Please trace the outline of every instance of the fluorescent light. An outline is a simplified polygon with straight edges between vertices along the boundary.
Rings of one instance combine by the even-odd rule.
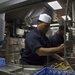
[[[52,27],[49,29],[53,30],[57,30],[59,28],[57,27]]]
[[[66,20],[66,16],[62,16],[63,19]],[[68,15],[67,18],[68,20],[72,20],[71,19]]]
[[[37,25],[32,25],[33,27],[37,27]]]
[[[54,24],[50,24],[50,26],[58,26],[59,24],[60,23],[56,23]],[[37,25],[32,25],[33,27],[37,27]]]
[[[59,1],[51,1],[53,2],[48,2],[49,5],[55,10],[62,9],[61,5],[57,2]]]
[[[24,29],[17,28],[16,31],[17,35],[24,35]]]
[[[50,24],[50,26],[58,26],[59,24],[60,23],[56,23],[54,24]]]

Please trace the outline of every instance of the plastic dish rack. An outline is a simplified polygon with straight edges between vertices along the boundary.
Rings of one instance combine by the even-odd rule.
[[[5,58],[0,58],[0,67],[2,67],[6,65]]]
[[[61,70],[53,68],[46,67],[34,74],[35,75],[75,75],[75,72],[72,70]]]

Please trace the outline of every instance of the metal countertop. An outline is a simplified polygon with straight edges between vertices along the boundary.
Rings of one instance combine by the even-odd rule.
[[[41,66],[31,65],[23,65],[23,66],[19,64],[9,64],[5,66],[0,68],[0,74],[2,75],[32,75],[43,68],[45,66]],[[3,74],[1,74],[1,73],[2,73]],[[7,73],[8,74],[6,74],[6,73]]]

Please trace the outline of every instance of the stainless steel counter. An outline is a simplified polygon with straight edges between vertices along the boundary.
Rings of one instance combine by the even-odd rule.
[[[0,75],[31,75],[35,74],[35,73],[43,68],[43,66],[39,66],[29,65],[24,65],[24,66],[16,64],[9,64],[11,65],[7,65],[5,66],[0,68]]]
[[[17,71],[16,70],[22,69],[22,67],[18,65],[12,64],[8,65],[3,66],[5,67],[0,67],[0,74],[3,75],[15,75],[11,72],[13,71]]]
[[[17,75],[31,75],[35,74],[35,73],[43,68],[43,66],[39,66],[29,65],[24,65],[22,70],[17,71],[13,72]]]

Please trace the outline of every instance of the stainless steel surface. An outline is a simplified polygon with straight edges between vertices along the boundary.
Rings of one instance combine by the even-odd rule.
[[[24,64],[23,69],[12,72],[17,75],[31,75],[35,74],[35,73],[43,68],[43,66],[39,66],[29,65],[25,65]]]
[[[22,69],[22,67],[18,65],[12,64],[11,65],[7,65],[3,67],[0,67],[0,75],[15,75],[15,74],[11,72],[14,71]]]
[[[31,75],[35,74],[35,73],[43,68],[43,66],[39,66],[31,65],[24,65],[24,66],[16,64],[17,65],[13,64],[10,64],[12,65],[7,65],[3,67],[0,68],[0,75]]]
[[[0,71],[6,72],[10,72],[20,69],[22,69],[22,67],[14,65],[7,65],[5,66],[0,68]]]

